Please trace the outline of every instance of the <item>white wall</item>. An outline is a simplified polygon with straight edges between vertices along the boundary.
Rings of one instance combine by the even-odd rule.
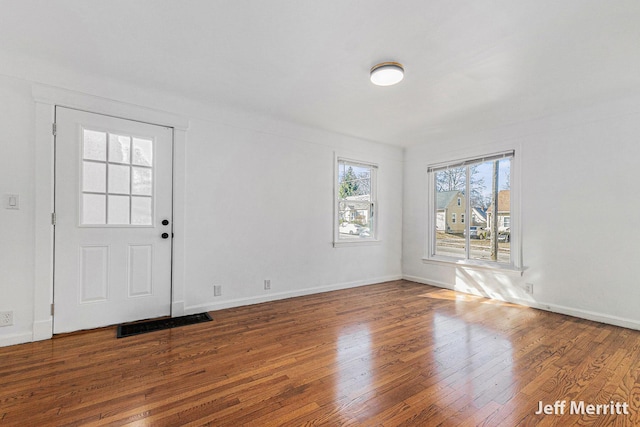
[[[185,187],[184,204],[176,207],[184,212],[185,246],[178,255],[184,262],[184,311],[197,312],[401,278],[402,149],[283,122],[241,110],[200,103],[161,92],[145,92],[112,82],[103,82],[91,76],[78,76],[67,70],[57,70],[43,81],[44,71],[37,79],[39,83],[52,84],[112,100],[180,115],[189,118],[184,164],[176,166],[176,172],[184,174]],[[0,210],[0,311],[11,310],[14,314],[14,326],[0,328],[0,346],[34,340],[34,289],[40,288],[34,278],[36,252],[35,147],[35,105],[32,94],[33,78],[16,73],[13,77],[0,75],[0,194],[21,194],[20,211]],[[334,151],[378,164],[380,244],[372,246],[332,248]],[[213,284],[223,286],[222,296],[214,297]],[[263,279],[271,280],[271,292],[263,289]],[[39,203],[46,207],[48,200]]]
[[[400,277],[402,182],[402,153],[400,149],[327,135],[316,141],[316,135],[306,134],[304,139],[279,136],[271,133],[232,127],[202,120],[194,120],[188,135],[186,199],[186,309],[191,312],[233,305],[242,302],[253,302],[360,284],[377,282]],[[348,153],[350,157],[378,163],[380,237],[383,244],[371,246],[333,248],[333,199],[334,153]],[[222,285],[222,297],[213,299],[213,285]],[[265,291],[262,284],[265,279],[271,280],[271,291]]]
[[[640,286],[634,266],[638,261],[640,230],[635,224],[640,216],[640,188],[638,184],[638,162],[640,158],[640,99],[624,99],[518,125],[471,134],[447,135],[409,148],[405,151],[403,245],[403,273],[406,278],[435,285],[634,328],[640,329]],[[427,215],[426,209],[427,179],[426,167],[431,162],[448,158],[466,157],[507,147],[516,148],[520,170],[515,178],[520,180],[522,229],[521,243],[524,271],[522,275],[506,272],[498,273],[484,269],[461,268],[424,262]],[[534,295],[526,295],[522,288],[525,283],[534,283]],[[614,231],[607,226],[613,223],[617,225]]]
[[[0,311],[10,310],[14,312],[14,325],[0,328],[0,345],[12,344],[30,339],[31,335],[30,330],[33,319],[34,249],[34,144],[34,107],[31,98],[31,86],[25,82],[0,76],[0,199],[3,203],[0,207]],[[18,194],[20,198],[20,210],[5,210],[5,194]]]

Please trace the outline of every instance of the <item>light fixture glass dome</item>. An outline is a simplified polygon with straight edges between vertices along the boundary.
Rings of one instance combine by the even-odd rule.
[[[404,70],[402,65],[396,62],[386,62],[375,65],[370,72],[370,78],[372,83],[379,86],[388,86],[396,84],[403,80],[404,74]]]

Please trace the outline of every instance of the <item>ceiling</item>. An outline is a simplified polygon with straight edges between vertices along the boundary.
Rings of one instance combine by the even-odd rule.
[[[120,81],[146,89],[156,89],[202,101],[267,114],[280,119],[379,142],[406,146],[458,130],[472,131],[508,125],[618,97],[640,94],[640,0],[394,0],[181,0],[1,0],[0,51],[15,58],[32,58],[102,78]],[[368,81],[370,67],[382,61],[398,61],[406,67],[405,81],[393,87],[376,87]]]

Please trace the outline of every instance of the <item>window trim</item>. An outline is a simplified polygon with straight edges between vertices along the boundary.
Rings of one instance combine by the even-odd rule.
[[[334,248],[342,247],[357,246],[376,245],[380,243],[378,226],[380,215],[380,209],[377,195],[378,189],[378,182],[377,176],[379,167],[376,163],[362,160],[357,160],[334,153],[334,165],[333,188],[334,193],[333,226],[333,244]],[[339,218],[339,205],[341,200],[339,198],[339,168],[341,163],[357,166],[366,167],[371,169],[371,205],[373,209],[373,226],[371,227],[372,237],[348,239],[340,239],[339,230],[340,223]]]
[[[424,250],[422,261],[427,264],[448,265],[459,267],[477,268],[487,270],[522,273],[525,268],[522,261],[522,240],[521,231],[522,227],[520,175],[520,150],[512,147],[505,147],[504,150],[494,152],[490,154],[483,153],[473,156],[461,156],[456,159],[456,155],[451,155],[452,159],[445,159],[427,166],[427,225]],[[510,263],[480,260],[469,258],[469,249],[467,245],[465,259],[435,255],[435,240],[434,235],[437,218],[435,210],[436,204],[435,177],[436,172],[452,167],[459,167],[494,160],[498,160],[511,157],[510,185],[511,189],[511,228],[510,232],[511,240],[511,258]],[[471,212],[470,199],[466,198],[467,211]],[[465,222],[465,227],[468,236],[470,222]]]

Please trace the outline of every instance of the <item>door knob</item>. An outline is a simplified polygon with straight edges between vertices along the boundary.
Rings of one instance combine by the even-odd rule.
[[[165,219],[161,221],[162,225],[167,226],[169,223],[170,222],[166,219]]]
[[[167,233],[162,233],[161,237],[164,239],[167,239],[169,236],[169,234]]]

